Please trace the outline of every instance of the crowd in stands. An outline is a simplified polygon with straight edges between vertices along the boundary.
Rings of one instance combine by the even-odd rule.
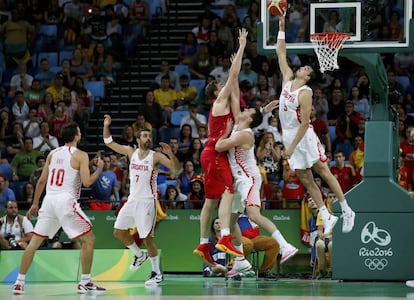
[[[34,186],[46,155],[60,144],[60,130],[65,123],[75,119],[84,133],[87,127],[92,95],[85,87],[87,81],[102,81],[106,84],[116,81],[116,73],[122,70],[135,39],[145,38],[149,23],[148,0],[123,1],[29,1],[0,1],[0,10],[11,18],[0,26],[3,54],[3,90],[0,106],[0,128],[1,172],[5,180],[4,186],[10,186],[15,193],[14,197],[29,205],[32,197],[22,188],[28,181]],[[198,24],[190,31],[185,33],[175,61],[162,60],[159,72],[146,92],[134,123],[125,125],[119,143],[137,147],[134,135],[139,129],[146,128],[153,132],[154,151],[160,151],[159,142],[168,142],[183,166],[177,175],[161,165],[158,183],[161,204],[166,208],[183,209],[201,209],[204,198],[204,190],[200,156],[207,134],[210,100],[204,97],[204,87],[213,80],[224,83],[228,78],[231,55],[237,47],[237,30],[242,26],[249,30],[248,41],[239,77],[241,107],[262,107],[281,93],[281,80],[276,56],[262,56],[257,51],[257,24],[260,19],[260,3],[256,0],[228,1],[217,10],[211,1],[205,1],[206,10],[200,15]],[[339,70],[319,76],[313,87],[312,124],[330,159],[331,168],[345,192],[360,182],[363,176],[365,124],[371,119],[370,83],[364,67],[343,59]],[[263,209],[299,208],[306,191],[282,154],[284,148],[277,110],[265,115],[262,124],[255,129],[257,161],[263,177],[262,199]],[[390,102],[399,113],[399,128],[403,166],[401,179],[402,185],[411,191],[414,177],[414,118],[410,114],[414,112],[414,53],[396,53],[382,56],[387,71]],[[128,194],[128,162],[117,154],[103,153],[105,160],[105,171],[91,191],[91,208],[99,209],[99,202],[105,202],[105,209],[114,209]],[[305,30],[304,23],[308,15],[308,2],[297,0],[288,11],[289,25]],[[381,22],[383,30],[386,26],[395,38],[400,35],[394,8],[390,3]],[[310,63],[317,69],[316,59],[306,55],[289,55],[292,68]],[[44,25],[57,27],[54,43],[39,31]],[[59,55],[59,64],[51,66],[51,56],[40,57],[41,52],[51,53],[52,46]],[[13,196],[3,191],[0,195],[0,206]],[[22,33],[18,36],[10,30],[10,26],[19,26]],[[287,39],[296,40],[302,38],[287,32]],[[378,32],[377,39],[384,39],[383,32]],[[61,54],[69,51],[70,55],[63,58]],[[317,177],[324,192],[324,183]],[[409,82],[402,85],[401,77]]]
[[[174,61],[163,60],[160,67],[160,72],[155,79],[152,91],[147,91],[146,104],[150,93],[152,110],[163,116],[163,123],[154,124],[155,118],[149,115],[145,117],[158,141],[169,142],[172,134],[171,142],[178,143],[177,157],[183,162],[183,171],[180,176],[191,182],[191,176],[201,176],[201,169],[197,169],[198,159],[200,150],[194,154],[185,146],[193,141],[204,143],[205,136],[196,135],[206,130],[210,103],[204,97],[203,89],[195,87],[201,80],[203,88],[211,81],[226,82],[230,64],[230,56],[237,47],[237,29],[242,26],[248,28],[249,40],[239,77],[239,82],[241,93],[241,107],[262,107],[281,93],[281,83],[276,56],[265,57],[257,52],[257,24],[260,19],[260,1],[205,1],[206,10],[199,16],[199,23],[190,31],[184,34],[183,40],[178,49],[178,60]],[[361,181],[363,176],[365,125],[371,119],[370,102],[370,82],[364,67],[345,59],[341,59],[340,64],[342,68],[334,72],[318,75],[318,81],[312,84],[314,95],[312,114],[312,126],[325,147],[332,173],[337,177],[345,193]],[[262,192],[263,208],[299,208],[306,191],[294,172],[282,157],[283,145],[277,110],[265,116],[263,124],[256,128],[256,156],[264,181]],[[411,127],[409,114],[414,112],[412,97],[414,93],[414,54],[395,53],[391,57],[387,53],[382,56],[387,72],[390,102],[399,112],[399,117],[402,124],[401,141],[402,152],[406,162],[412,159],[411,155],[405,155],[410,147],[405,145],[410,140],[406,128]],[[379,32],[372,32],[369,38],[393,41],[401,37],[401,20],[403,16],[397,4],[389,4],[381,10],[380,25],[395,33],[388,37]],[[289,25],[303,30],[287,32],[287,40],[296,41],[304,38],[298,34],[309,35],[306,23],[309,15],[309,3],[305,1],[294,1],[288,12]],[[306,55],[289,55],[292,68],[311,63],[317,70],[316,59]],[[182,198],[181,194],[186,195],[187,188],[182,180],[167,175],[167,179],[176,187],[175,197]],[[329,192],[320,178],[316,178],[325,197]],[[330,15],[331,23],[338,24],[338,15],[333,11]],[[188,90],[187,97],[182,98],[177,94],[184,88]],[[192,85],[197,89],[196,97],[190,92]],[[189,197],[184,208],[190,208],[191,199]],[[181,80],[185,80],[189,85],[180,86]],[[180,122],[175,121],[175,116],[179,116]],[[171,199],[167,197],[166,202],[170,203]],[[408,178],[413,178],[411,172]],[[144,114],[148,106],[143,109]]]

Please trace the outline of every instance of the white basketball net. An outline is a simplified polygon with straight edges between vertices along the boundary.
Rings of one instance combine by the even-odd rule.
[[[315,52],[317,56],[320,66],[320,70],[323,74],[326,71],[332,71],[339,68],[337,60],[338,55],[339,51],[342,47],[344,41],[350,39],[350,34],[345,33],[333,32],[327,32],[323,33],[319,33],[311,34],[310,39],[313,44]]]

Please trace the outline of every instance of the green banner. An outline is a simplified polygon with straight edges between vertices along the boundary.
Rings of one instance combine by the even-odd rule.
[[[80,263],[80,250],[40,250],[36,252],[35,257],[26,277],[26,282],[49,282],[64,281],[75,282],[80,280],[82,271]],[[133,255],[131,251],[114,249],[108,250],[98,249],[94,251],[94,259],[91,273],[94,280],[99,281],[142,281],[147,280],[151,272],[151,264],[149,259],[136,271],[130,271],[129,266],[133,260]],[[2,251],[0,257],[0,277],[2,282],[14,282],[18,274],[18,270],[23,252],[21,249],[17,251]],[[161,258],[161,250],[159,254]]]

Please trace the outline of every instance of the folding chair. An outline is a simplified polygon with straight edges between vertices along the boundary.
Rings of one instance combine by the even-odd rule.
[[[259,280],[259,250],[257,250],[253,248],[250,254],[250,259],[252,267],[255,273],[256,280]]]

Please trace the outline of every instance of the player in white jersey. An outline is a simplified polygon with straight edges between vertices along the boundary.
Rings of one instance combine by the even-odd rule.
[[[81,133],[77,123],[69,123],[62,128],[62,135],[65,145],[50,152],[36,187],[32,205],[27,213],[29,219],[35,214],[40,213],[34,229],[34,234],[23,255],[18,276],[13,288],[13,294],[24,294],[25,276],[33,260],[35,252],[46,238],[53,237],[61,226],[70,239],[75,239],[79,238],[82,242],[81,253],[82,276],[77,288],[79,293],[93,293],[97,294],[104,293],[105,289],[97,286],[91,279],[91,270],[95,237],[92,231],[92,224],[77,202],[79,198],[81,185],[89,187],[96,181],[103,169],[103,162],[101,158],[96,158],[94,162],[98,169],[91,175],[89,169],[89,158],[87,153],[76,148],[77,144],[81,139]],[[46,185],[46,193],[39,211],[39,200]]]
[[[285,16],[279,16],[279,30],[276,49],[279,65],[283,80],[279,106],[279,117],[282,128],[283,140],[285,148],[283,155],[288,161],[291,168],[294,169],[298,177],[316,203],[322,215],[325,236],[329,236],[339,217],[331,215],[324,204],[321,193],[314,180],[311,168],[320,175],[337,197],[341,206],[343,221],[342,231],[346,233],[352,231],[354,224],[355,214],[348,205],[340,186],[337,180],[331,172],[328,166],[324,150],[310,123],[310,117],[312,106],[312,89],[306,85],[313,75],[315,71],[309,66],[300,67],[294,74],[288,63],[285,38]]]
[[[237,221],[238,215],[244,212],[245,208],[247,214],[252,221],[257,224],[270,234],[280,244],[281,258],[280,263],[282,264],[298,252],[298,249],[287,242],[274,223],[260,213],[261,206],[260,191],[262,180],[257,164],[254,148],[254,144],[255,140],[252,128],[259,126],[263,119],[262,113],[257,108],[250,108],[244,110],[237,119],[237,123],[234,128],[230,136],[229,135],[232,129],[232,120],[227,121],[226,131],[218,140],[215,147],[218,152],[228,151],[228,158],[234,181],[235,188],[241,195],[241,201],[233,201],[232,218],[232,224]],[[274,100],[267,105],[263,111],[265,113],[273,110],[278,106],[278,101]]]
[[[128,146],[121,145],[113,141],[110,131],[111,117],[105,114],[104,119],[103,135],[105,144],[114,151],[127,156],[130,162],[129,170],[130,184],[130,193],[127,201],[120,210],[114,225],[114,236],[120,240],[124,245],[133,251],[134,255],[134,260],[130,267],[131,270],[136,270],[146,261],[149,255],[152,266],[152,272],[149,279],[144,283],[147,285],[156,285],[163,281],[163,277],[160,270],[159,263],[158,250],[153,238],[156,215],[157,184],[156,182],[159,164],[162,164],[174,172],[180,169],[181,165],[168,144],[160,143],[163,153],[155,152],[150,149],[152,145],[152,134],[148,129],[140,130],[137,135],[138,150]],[[142,238],[147,249],[148,254],[140,249],[127,229],[137,227],[140,238]]]

